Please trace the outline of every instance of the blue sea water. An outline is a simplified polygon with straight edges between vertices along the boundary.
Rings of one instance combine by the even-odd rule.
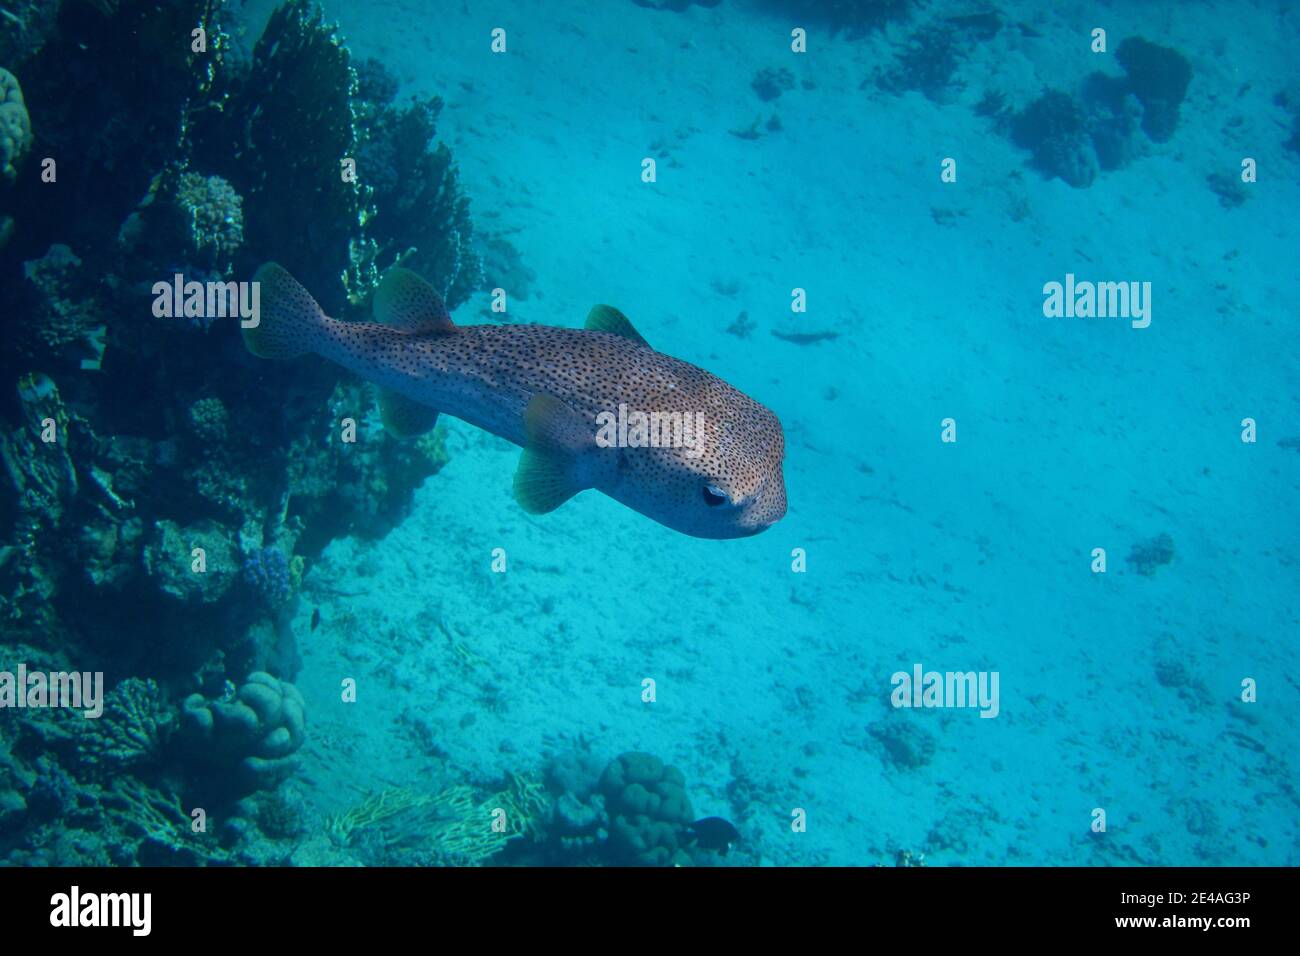
[[[449,464],[418,487],[409,516],[379,539],[340,534],[307,564],[290,619],[302,665],[291,675],[309,715],[300,771],[286,783],[310,823],[294,863],[387,862],[383,846],[327,839],[320,828],[375,794],[470,786],[481,798],[510,774],[530,776],[558,796],[575,752],[596,771],[623,752],[648,752],[680,770],[695,817],[726,817],[741,834],[726,861],[748,865],[1294,865],[1300,858],[1296,653],[1300,645],[1298,272],[1299,151],[1286,143],[1300,98],[1293,61],[1300,15],[1283,3],[998,3],[995,35],[959,33],[950,76],[927,87],[934,41],[923,30],[980,10],[935,0],[857,30],[826,18],[833,5],[726,0],[714,5],[582,0],[352,1],[324,3],[355,59],[378,58],[408,94],[445,98],[437,135],[453,150],[477,232],[508,239],[532,277],[493,276],[452,314],[458,324],[496,323],[491,288],[506,288],[509,321],[578,327],[595,302],[621,308],[654,348],[709,370],[771,409],[783,423],[788,514],[756,537],[718,541],[683,536],[591,490],[547,515],[527,515],[510,495],[518,448],[459,420],[443,419]],[[1123,163],[1091,166],[1087,184],[1070,183],[1013,139],[1014,117],[1050,88],[1077,95],[1091,72],[1124,78],[1115,50],[1130,36],[1179,51],[1192,74],[1168,139],[1128,129]],[[1145,287],[1150,318],[1045,316],[1046,284],[1078,281]],[[996,677],[996,705],[898,707],[897,684],[916,670]],[[523,851],[524,836],[493,862],[567,862],[558,850]],[[275,4],[250,1],[240,14],[250,44]],[[766,70],[779,95],[762,98],[754,82]],[[919,44],[926,55],[905,70],[899,58]],[[793,28],[806,29],[806,53],[791,50]]]

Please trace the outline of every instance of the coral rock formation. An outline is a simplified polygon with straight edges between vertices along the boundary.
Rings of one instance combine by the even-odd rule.
[[[627,862],[654,866],[688,865],[693,862],[682,831],[694,818],[690,802],[686,794],[684,777],[675,767],[665,766],[659,758],[647,753],[629,752],[618,757],[607,766],[601,778],[599,788],[605,799],[610,819],[609,839],[612,849]]]
[[[263,672],[253,672],[230,700],[207,700],[200,694],[191,694],[183,703],[181,732],[190,748],[190,755],[200,763],[199,773],[208,785],[242,796],[256,791],[273,789],[297,771],[299,763],[294,755],[305,739],[305,710],[303,698],[294,686]]]
[[[5,69],[0,68],[0,177],[11,181],[17,176],[17,169],[31,144],[32,138],[30,122],[21,89],[16,78]]]
[[[1180,105],[1186,94],[1192,75],[1190,63],[1181,53],[1174,49],[1158,45],[1139,37],[1129,37],[1122,42],[1116,52],[1116,58],[1127,74],[1130,87],[1144,108],[1142,128],[1154,142],[1164,142],[1171,138],[1177,124]]]

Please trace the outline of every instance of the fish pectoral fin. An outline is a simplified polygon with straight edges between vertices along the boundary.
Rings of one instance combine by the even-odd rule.
[[[532,514],[543,514],[554,510],[576,494],[590,486],[583,464],[586,453],[595,446],[594,431],[585,425],[583,417],[559,399],[545,394],[533,395],[523,414],[527,442],[515,473],[513,487],[516,500],[525,511]]]
[[[438,410],[418,402],[392,390],[378,388],[378,403],[382,422],[386,432],[398,439],[410,439],[426,433],[434,428],[438,415]]]
[[[586,320],[585,329],[589,331],[598,331],[618,335],[651,349],[649,344],[623,313],[611,306],[605,305],[596,305],[591,310]]]
[[[376,321],[395,329],[414,334],[436,334],[454,331],[455,326],[441,297],[431,285],[413,271],[400,267],[392,267],[385,274],[374,294],[372,309]]]
[[[573,460],[571,456],[556,452],[526,448],[521,454],[514,477],[513,488],[515,499],[523,510],[531,514],[544,514],[555,510],[576,494],[584,489],[584,485],[573,477]]]

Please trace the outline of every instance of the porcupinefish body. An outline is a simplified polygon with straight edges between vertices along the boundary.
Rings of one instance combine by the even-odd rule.
[[[533,325],[455,326],[435,290],[409,269],[390,268],[374,294],[375,323],[347,322],[327,317],[309,293],[280,266],[269,262],[258,271],[261,309],[256,326],[243,328],[248,350],[265,358],[286,359],[313,352],[378,385],[384,427],[402,438],[432,429],[440,411],[484,429],[524,448],[513,482],[516,499],[530,514],[548,513],[582,490],[594,488],[672,529],[699,537],[722,539],[754,535],[779,520],[787,510],[783,474],[784,440],[780,423],[774,413],[707,371],[652,349],[619,311],[607,306],[594,307],[583,330]]]

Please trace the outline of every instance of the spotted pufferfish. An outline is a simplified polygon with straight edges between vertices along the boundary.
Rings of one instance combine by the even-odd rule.
[[[595,489],[677,532],[714,540],[756,535],[782,518],[786,510],[783,430],[776,414],[711,373],[652,348],[619,310],[601,304],[592,309],[582,330],[529,324],[455,326],[439,294],[413,271],[397,267],[388,270],[373,296],[374,322],[349,322],[327,317],[308,291],[279,265],[267,262],[254,276],[260,287],[260,314],[242,330],[247,348],[260,357],[282,360],[315,353],[378,385],[383,426],[399,438],[413,437],[432,428],[440,411],[500,436],[523,449],[512,485],[517,502],[530,514],[547,514],[584,489]],[[621,408],[674,416],[699,425],[691,448],[667,442],[646,445],[601,441],[601,426]]]

